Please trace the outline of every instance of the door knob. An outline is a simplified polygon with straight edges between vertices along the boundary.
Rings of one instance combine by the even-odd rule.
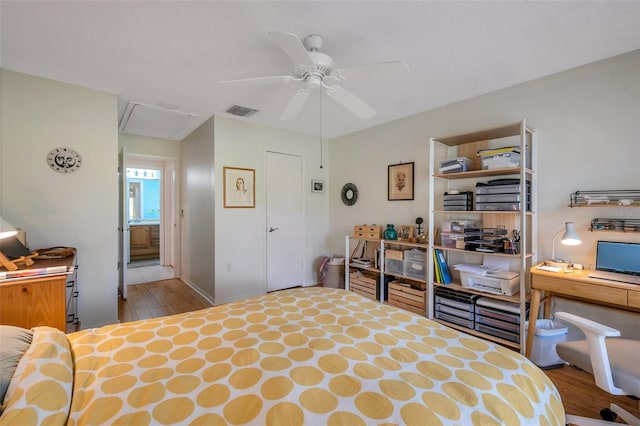
[[[269,228],[269,232],[273,232],[279,230],[279,228],[275,228],[271,227]]]

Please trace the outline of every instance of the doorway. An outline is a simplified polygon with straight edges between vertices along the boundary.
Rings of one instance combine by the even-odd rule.
[[[126,287],[130,285],[175,278],[177,274],[174,267],[177,263],[175,256],[176,227],[175,222],[175,159],[160,159],[134,155],[125,157],[124,178],[121,205],[123,210],[122,215],[125,219],[123,228],[127,231],[128,238],[123,238],[124,268],[123,286],[121,293],[124,299],[128,298]]]
[[[267,291],[269,292],[302,285],[304,244],[302,160],[300,156],[267,151],[266,168],[266,214],[267,234],[266,239]]]

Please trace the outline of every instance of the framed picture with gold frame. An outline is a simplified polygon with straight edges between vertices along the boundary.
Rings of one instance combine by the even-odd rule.
[[[255,169],[228,167],[223,168],[224,207],[225,208],[255,208]]]
[[[388,201],[410,200],[414,200],[414,162],[409,163],[402,163],[388,166]]]
[[[409,225],[399,225],[396,230],[397,232],[397,239],[403,241],[408,241],[412,239],[415,239],[414,232],[414,227]]]

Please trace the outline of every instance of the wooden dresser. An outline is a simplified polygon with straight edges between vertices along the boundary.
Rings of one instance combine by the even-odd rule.
[[[32,266],[7,273],[7,278],[0,280],[0,324],[19,326],[27,329],[38,326],[48,326],[56,328],[64,332],[76,331],[79,324],[77,313],[77,290],[76,273],[77,267],[75,250],[73,255],[60,259],[40,260],[36,257]],[[60,272],[53,274],[46,274],[46,268],[61,267],[66,267],[67,272]],[[6,272],[2,267],[0,272]]]

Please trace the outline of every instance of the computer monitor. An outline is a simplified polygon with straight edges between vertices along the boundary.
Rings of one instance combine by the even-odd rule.
[[[596,270],[600,271],[613,272],[637,276],[640,276],[640,243],[621,242],[601,241],[597,241]]]

